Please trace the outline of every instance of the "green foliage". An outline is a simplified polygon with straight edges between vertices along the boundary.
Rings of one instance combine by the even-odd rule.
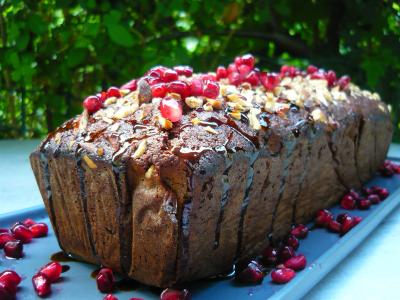
[[[266,69],[278,69],[282,63],[291,63],[303,67],[310,63],[326,68],[335,69],[338,74],[348,74],[363,87],[378,91],[390,105],[396,127],[396,140],[400,141],[399,99],[400,94],[400,6],[397,1],[381,0],[343,0],[265,1],[261,0],[211,1],[185,1],[181,0],[159,1],[104,1],[44,0],[40,1],[0,0],[0,137],[37,137],[43,135],[66,119],[80,112],[82,99],[88,95],[112,85],[118,86],[132,78],[142,75],[152,65],[163,64],[170,66],[178,64],[191,64],[197,72],[213,69],[219,64],[228,64],[236,55],[251,52],[259,58],[258,65]]]

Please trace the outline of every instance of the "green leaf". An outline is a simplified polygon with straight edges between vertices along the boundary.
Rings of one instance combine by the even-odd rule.
[[[107,26],[111,25],[118,24],[120,20],[122,15],[119,11],[113,10],[111,10],[108,14],[104,16],[104,20],[103,20],[105,25]]]
[[[84,61],[86,57],[87,51],[88,50],[79,48],[81,49],[74,48],[76,49],[71,49],[68,54],[66,64],[71,68],[75,67],[80,64]]]
[[[32,32],[38,35],[40,35],[46,32],[47,28],[46,24],[42,18],[38,15],[37,14],[33,14],[29,17],[28,18],[27,23],[28,27],[31,31]]]
[[[20,51],[21,51],[25,50],[29,42],[29,37],[28,33],[24,33],[23,35],[19,36],[16,42],[16,48]]]
[[[126,28],[121,25],[117,24],[109,24],[107,27],[108,34],[111,40],[115,43],[121,46],[128,47],[129,47],[133,46],[135,42],[133,36]]]

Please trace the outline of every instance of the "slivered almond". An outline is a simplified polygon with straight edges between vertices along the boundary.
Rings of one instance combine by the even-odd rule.
[[[119,90],[122,96],[124,96],[130,93],[131,91],[128,89],[121,89]]]
[[[97,165],[90,159],[88,155],[84,155],[83,158],[83,159],[85,162],[89,167],[89,168],[94,169],[98,168],[97,167]]]
[[[145,174],[145,178],[147,179],[151,179],[151,178],[153,175],[155,168],[154,164],[153,166],[152,164],[148,169]]]
[[[221,110],[223,108],[222,103],[222,101],[209,98],[207,98],[207,103],[208,103],[215,109]]]
[[[234,118],[238,120],[242,119],[241,118],[241,112],[233,111],[235,112],[230,112],[229,114]]]
[[[71,140],[68,145],[68,150],[71,150],[73,145],[75,144],[75,140]]]
[[[109,97],[111,98],[107,98],[104,103],[104,106],[107,106],[113,104],[117,101],[117,98],[115,97]]]
[[[146,152],[147,148],[147,140],[145,139],[141,141],[138,146],[136,150],[133,155],[133,158],[139,158]]]
[[[216,130],[209,126],[205,126],[207,127],[204,127],[204,131],[205,130],[210,133],[214,134],[218,134],[218,132]]]
[[[115,122],[113,120],[109,118],[104,116],[103,118],[102,116],[102,120],[107,123],[109,124],[113,124]]]
[[[318,108],[314,109],[311,113],[312,118],[313,116],[314,121],[321,122],[325,122],[323,123],[327,122],[327,118],[323,111],[321,109]]]
[[[122,107],[115,113],[114,118],[119,119],[121,119],[133,114],[138,108],[138,105],[132,105],[134,104],[128,106],[124,106]]]
[[[203,105],[203,109],[206,111],[213,111],[213,109],[212,105],[208,102]]]
[[[55,136],[54,140],[57,145],[58,143],[58,146],[61,142],[61,134],[58,132]]]
[[[203,99],[199,97],[187,97],[185,100],[186,105],[191,108],[194,109],[196,109],[202,107],[203,103]]]
[[[161,117],[163,116],[158,116],[158,121],[160,125],[163,129],[169,130],[173,128],[173,123],[169,120],[165,118]]]
[[[80,118],[79,125],[79,130],[83,130],[86,129],[88,123],[89,115],[89,114],[87,110],[88,109],[84,109],[84,110]]]
[[[96,153],[100,156],[103,156],[104,154],[104,149],[101,147],[99,147],[96,152],[98,152]]]
[[[255,108],[251,109],[248,115],[250,126],[252,129],[256,130],[260,130],[261,128],[260,122],[259,121],[257,117],[257,114],[261,112],[260,111],[259,109],[253,109]]]
[[[245,111],[249,110],[251,106],[252,106],[250,102],[246,101],[246,98],[243,96],[239,94],[230,94],[226,96],[229,102],[230,101],[241,105],[242,106],[242,110]]]
[[[191,123],[194,123],[192,124],[197,125],[201,123],[201,120],[200,119],[196,117],[196,118],[191,119]]]

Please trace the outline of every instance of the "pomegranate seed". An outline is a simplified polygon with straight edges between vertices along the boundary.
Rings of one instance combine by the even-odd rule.
[[[14,300],[17,290],[12,286],[13,285],[9,286],[2,282],[0,282],[0,299],[3,300]]]
[[[299,74],[299,72],[296,67],[292,66],[283,65],[281,68],[281,72],[280,72],[282,76],[290,77],[294,77]]]
[[[296,273],[295,272],[295,271],[289,268],[283,268],[281,269],[277,269],[272,271],[271,274],[272,281],[275,283],[283,284],[288,282],[294,278]]]
[[[310,76],[311,79],[318,80],[323,80],[327,79],[325,77],[325,73],[321,71],[317,71],[317,72],[312,73]]]
[[[201,96],[203,92],[203,84],[201,80],[197,78],[195,78],[191,81],[190,86],[190,95],[195,96]]]
[[[48,228],[47,224],[43,223],[38,223],[29,227],[30,231],[31,231],[34,238],[37,238],[47,236],[48,232]]]
[[[354,222],[352,217],[348,215],[342,219],[340,223],[341,223],[341,234],[345,234],[349,231],[354,227]]]
[[[12,232],[15,238],[22,241],[24,243],[28,243],[32,241],[33,235],[29,228],[28,228],[21,224],[18,224],[12,228]]]
[[[51,285],[49,279],[44,276],[45,275],[39,274],[35,274],[32,278],[32,283],[34,288],[37,295],[41,297],[45,297],[49,295],[51,292]]]
[[[218,97],[219,93],[219,85],[218,83],[214,81],[206,80],[204,83],[203,90],[203,94],[205,97],[214,99]]]
[[[245,79],[245,81],[249,83],[253,86],[257,86],[259,83],[259,77],[255,71],[250,71],[247,75]]]
[[[299,241],[295,236],[291,235],[290,234],[286,240],[286,245],[291,247],[295,250],[297,250],[299,246]]]
[[[261,74],[260,72],[260,80],[263,86],[269,91],[273,91],[275,87],[279,84],[280,80],[280,76],[278,74],[272,73],[266,73],[262,72]]]
[[[0,228],[0,234],[3,233],[11,233],[11,231],[7,228]]]
[[[229,64],[227,70],[228,75],[234,72],[237,72],[237,69],[235,64]]]
[[[121,89],[127,89],[131,91],[135,91],[137,88],[137,81],[138,80],[134,79],[121,86]]]
[[[11,241],[7,242],[4,246],[4,252],[7,257],[12,258],[18,259],[23,257],[23,244],[22,242],[18,240],[19,241]]]
[[[6,285],[14,285],[15,287],[19,285],[21,281],[21,278],[15,271],[11,270],[7,270],[0,273],[0,282],[2,282]]]
[[[354,216],[353,219],[353,226],[356,226],[357,225],[362,221],[362,217],[356,216]]]
[[[336,217],[336,221],[340,223],[341,225],[345,219],[350,215],[346,213],[342,213],[340,214]]]
[[[107,92],[102,91],[101,93],[98,93],[97,92],[96,97],[98,97],[101,102],[104,103],[104,102],[108,97]]]
[[[298,225],[291,229],[291,234],[297,238],[302,239],[306,238],[308,234],[308,229],[305,225],[301,224]]]
[[[179,94],[182,98],[186,98],[190,93],[190,88],[188,84],[186,82],[177,80],[169,83],[168,83],[167,87],[169,92],[175,93]]]
[[[304,255],[296,255],[298,256],[294,256],[287,260],[284,264],[286,268],[288,268],[292,269],[296,271],[304,269],[307,263],[306,258]]]
[[[154,86],[152,85],[163,83],[163,82],[160,78],[156,77],[145,77],[145,79],[150,86]]]
[[[24,225],[29,228],[31,226],[37,223],[33,220],[29,218],[27,219],[26,219],[21,223]]]
[[[254,56],[253,56],[250,54],[246,54],[241,57],[241,64],[244,64],[250,67],[251,68],[253,68],[255,64],[255,60]]]
[[[83,107],[91,114],[97,112],[102,106],[102,101],[96,96],[88,96],[83,102]]]
[[[172,122],[177,122],[181,120],[182,116],[182,108],[181,104],[177,100],[170,98],[166,98],[161,101],[159,110],[160,108],[161,115],[165,118],[169,119]]]
[[[233,72],[228,75],[228,77],[229,83],[233,85],[239,85],[241,82],[241,77],[239,73],[237,72]]]
[[[375,191],[378,196],[380,197],[381,201],[382,201],[388,197],[389,195],[389,191],[385,188],[377,187],[379,188]]]
[[[366,210],[369,209],[372,204],[370,200],[366,199],[361,199],[358,203],[358,208],[362,210]]]
[[[338,221],[332,220],[331,220],[328,225],[328,230],[332,232],[339,233],[341,232],[341,228],[342,226]]]
[[[174,70],[170,69],[166,69],[161,75],[161,80],[164,82],[169,82],[173,81],[178,80],[178,73]]]
[[[201,73],[200,78],[203,82],[208,80],[211,81],[216,81],[216,76],[210,73],[206,74],[202,74]]]
[[[111,269],[107,268],[102,268],[99,272],[96,279],[98,289],[102,292],[104,293],[108,293],[113,291],[114,287],[114,277],[113,272]]]
[[[307,74],[312,74],[318,71],[318,68],[312,65],[309,65],[307,68]]]
[[[145,75],[151,77],[160,78],[163,74],[168,68],[163,66],[155,66],[145,73]]]
[[[355,200],[357,200],[361,199],[361,198],[360,194],[353,189],[351,189],[348,193],[348,195],[352,196]]]
[[[346,89],[349,84],[351,80],[352,79],[348,76],[343,76],[341,77],[340,77],[338,81],[337,82],[337,83],[342,90]]]
[[[262,266],[260,265],[255,261],[251,261],[247,266],[246,268],[236,275],[236,278],[239,282],[244,283],[253,284],[257,284],[261,283],[264,277],[264,273],[262,271]]]
[[[378,195],[374,194],[369,194],[371,195],[368,195],[367,199],[373,204],[379,204],[380,202],[380,197]]]
[[[190,295],[188,290],[185,289],[181,291],[167,288],[168,289],[163,290],[160,296],[160,300],[188,300],[190,299]]]
[[[168,89],[167,91],[167,87],[165,83],[160,83],[152,86],[151,87],[152,96],[154,97],[158,97],[162,98],[166,96]]]
[[[284,263],[286,261],[290,258],[294,256],[295,254],[295,252],[293,248],[289,246],[283,246],[280,250],[279,248],[278,255],[279,261]]]
[[[226,68],[222,66],[219,66],[216,71],[216,79],[219,80],[223,78],[226,78],[228,76],[228,72]]]
[[[372,189],[367,187],[363,187],[362,190],[361,189],[363,195],[366,196],[373,194],[374,194],[374,193]]]
[[[10,233],[0,233],[0,249],[2,249],[5,245],[8,242],[12,241],[16,241],[16,240],[12,234]]]
[[[57,281],[60,277],[62,272],[62,267],[60,263],[56,262],[50,262],[41,268],[38,273],[39,273],[47,277],[51,283],[53,283]]]
[[[104,300],[118,300],[118,298],[111,294],[107,294],[103,299]]]
[[[189,66],[175,66],[174,69],[178,74],[178,75],[182,75],[187,77],[191,77],[193,73],[193,69]]]
[[[333,71],[331,70],[326,73],[326,80],[328,81],[328,85],[329,87],[333,86],[336,82],[337,76],[336,78],[336,73]]]
[[[275,265],[278,259],[278,251],[274,248],[270,246],[266,248],[265,248],[261,255],[262,255],[262,260],[264,264],[269,265]]]
[[[121,97],[121,95],[120,90],[116,87],[110,87],[107,91],[107,98],[111,97],[115,97],[117,98]]]
[[[347,194],[341,199],[340,206],[345,209],[350,210],[351,210],[355,209],[356,205],[356,201],[351,195]]]
[[[248,74],[251,70],[251,67],[243,64],[244,65],[241,65],[237,67],[239,74],[243,77]]]
[[[317,212],[317,213],[315,221],[316,225],[322,227],[326,227],[333,218],[333,216],[331,212],[325,209],[322,209]]]

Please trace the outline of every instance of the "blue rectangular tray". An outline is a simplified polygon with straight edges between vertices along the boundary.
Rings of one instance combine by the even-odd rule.
[[[296,277],[289,283],[284,285],[273,284],[270,280],[270,276],[267,274],[262,284],[254,286],[241,286],[235,285],[232,279],[205,280],[193,283],[188,286],[193,300],[214,299],[250,299],[254,300],[277,299],[297,299],[303,296],[370,234],[377,226],[400,202],[400,176],[396,175],[391,178],[383,178],[378,175],[365,185],[367,186],[378,185],[389,189],[390,195],[386,200],[378,205],[372,206],[370,210],[363,211],[359,210],[352,211],[351,214],[363,217],[363,221],[343,237],[330,233],[323,229],[316,229],[311,231],[306,239],[302,240],[300,247],[297,252],[306,255],[308,263],[306,269],[297,273]],[[50,261],[51,255],[60,251],[54,232],[50,229],[48,237],[33,240],[33,242],[24,246],[25,258],[18,260],[12,260],[6,259],[1,250],[0,259],[0,272],[6,269],[14,269],[22,276],[23,280],[18,291],[17,299],[38,299],[33,290],[31,278],[39,268]],[[70,271],[62,274],[62,280],[52,285],[52,299],[101,299],[105,296],[97,290],[95,281],[91,276],[92,272],[96,270],[97,266],[75,261],[64,262],[70,267]],[[15,222],[30,218],[50,224],[47,214],[43,206],[39,206],[7,214],[0,215],[0,227],[9,227]],[[121,300],[136,297],[147,299],[159,299],[160,290],[138,285],[132,289],[125,291],[118,290],[114,294]],[[331,210],[335,215],[346,211],[335,205]]]

